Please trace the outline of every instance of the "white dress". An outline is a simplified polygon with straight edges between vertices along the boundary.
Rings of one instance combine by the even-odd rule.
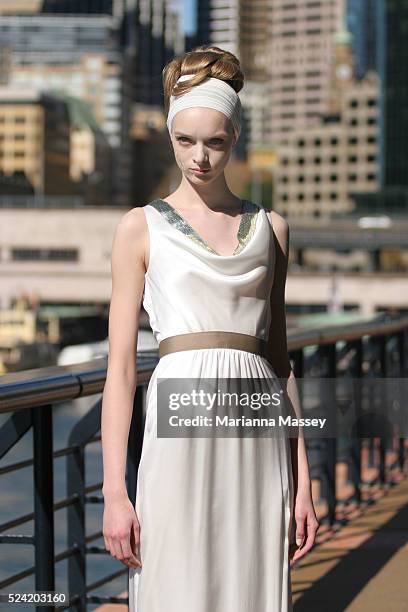
[[[140,552],[142,567],[129,570],[129,612],[286,612],[292,609],[288,550],[293,534],[293,483],[289,440],[285,437],[245,437],[167,438],[157,437],[157,378],[241,378],[252,377],[270,379],[264,383],[270,389],[270,380],[279,382],[269,362],[257,354],[231,348],[212,348],[173,352],[162,357],[154,371],[147,390],[145,431],[138,477],[135,507],[140,524]],[[272,322],[269,302],[274,273],[275,251],[271,217],[263,207],[246,200],[238,234],[239,245],[232,256],[219,256],[171,205],[162,200],[155,200],[144,207],[150,238],[150,262],[146,274],[143,301],[156,341],[178,334],[215,330],[238,332],[267,339]]]

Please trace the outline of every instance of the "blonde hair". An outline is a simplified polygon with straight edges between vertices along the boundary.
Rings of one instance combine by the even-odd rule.
[[[166,115],[168,115],[170,96],[178,96],[186,93],[209,77],[217,78],[229,84],[235,91],[238,95],[244,84],[244,75],[241,69],[239,61],[235,55],[218,47],[209,45],[203,45],[197,47],[181,56],[173,59],[165,66],[162,72],[163,87],[164,93],[164,103]],[[178,78],[186,74],[193,74],[196,75],[187,81],[177,82]]]

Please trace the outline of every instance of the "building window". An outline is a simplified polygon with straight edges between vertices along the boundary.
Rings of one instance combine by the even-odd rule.
[[[338,161],[338,157],[336,156],[331,156],[330,158],[330,162],[334,164],[336,164]]]
[[[369,107],[373,107],[377,106],[377,102],[376,99],[371,98],[367,100],[367,106]]]
[[[57,249],[49,248],[51,249],[43,248],[15,248],[11,250],[11,257],[13,261],[43,261],[47,262],[52,261],[78,261],[78,249]]]
[[[348,180],[352,182],[356,182],[357,180],[357,175],[354,173],[348,175]]]
[[[303,201],[304,199],[304,194],[302,193],[298,193],[297,198],[299,201]]]
[[[353,118],[349,121],[349,125],[352,126],[357,126],[358,124],[358,120],[357,118]]]
[[[314,182],[319,183],[321,182],[321,176],[319,175],[315,175],[314,178]]]
[[[304,165],[305,161],[305,158],[301,157],[300,156],[297,160],[297,163],[300,165]]]
[[[289,162],[288,158],[282,158],[282,165],[287,166]]]
[[[367,119],[367,125],[376,125],[377,123],[377,119],[374,117],[370,117],[368,118]]]
[[[352,155],[348,157],[349,164],[350,163],[356,163],[358,161],[358,157],[354,155]]]
[[[321,165],[321,158],[319,157],[315,157],[313,161],[314,161],[314,163],[319,165],[320,163]]]
[[[368,136],[367,139],[367,143],[370,144],[375,144],[377,141],[376,136]]]
[[[304,147],[305,145],[305,141],[303,139],[299,139],[301,140],[298,140],[297,145],[300,147]]]
[[[338,199],[338,194],[334,192],[331,192],[330,194],[330,198],[331,200],[335,200]]]
[[[330,181],[333,182],[337,182],[338,178],[339,177],[335,174],[331,174],[330,177]]]
[[[321,194],[319,193],[315,193],[314,196],[314,200],[318,201],[321,200]]]
[[[339,142],[337,137],[334,137],[330,139],[330,144],[334,146],[338,144],[338,142]]]
[[[358,100],[352,99],[354,100],[350,100],[349,105],[352,108],[357,108],[358,106]]]
[[[367,162],[375,162],[376,160],[376,156],[374,155],[367,155]]]
[[[321,146],[322,142],[320,138],[316,138],[314,141],[314,145],[317,146]]]
[[[304,183],[305,179],[304,175],[299,175],[297,178],[298,182],[300,183]]]
[[[368,181],[375,181],[376,179],[376,174],[372,173],[367,174],[367,177],[366,177]]]
[[[358,138],[354,137],[350,137],[348,140],[348,144],[351,145],[357,145],[358,143]]]

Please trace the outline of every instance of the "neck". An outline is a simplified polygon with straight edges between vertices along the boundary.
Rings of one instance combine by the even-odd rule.
[[[190,210],[194,209],[199,210],[204,207],[214,210],[221,210],[234,209],[240,206],[241,200],[231,192],[226,182],[224,173],[208,186],[198,186],[191,183],[183,176],[182,180],[178,188],[171,196],[181,203],[186,202],[187,206]]]

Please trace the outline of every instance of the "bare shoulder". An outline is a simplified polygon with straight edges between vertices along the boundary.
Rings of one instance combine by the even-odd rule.
[[[126,212],[120,219],[117,225],[115,234],[114,243],[125,250],[132,259],[136,258],[145,265],[146,261],[146,241],[148,229],[145,214],[141,207],[135,207]]]
[[[283,252],[286,254],[288,250],[289,244],[289,226],[288,222],[285,217],[275,211],[271,210],[270,213],[273,229],[276,237]]]

